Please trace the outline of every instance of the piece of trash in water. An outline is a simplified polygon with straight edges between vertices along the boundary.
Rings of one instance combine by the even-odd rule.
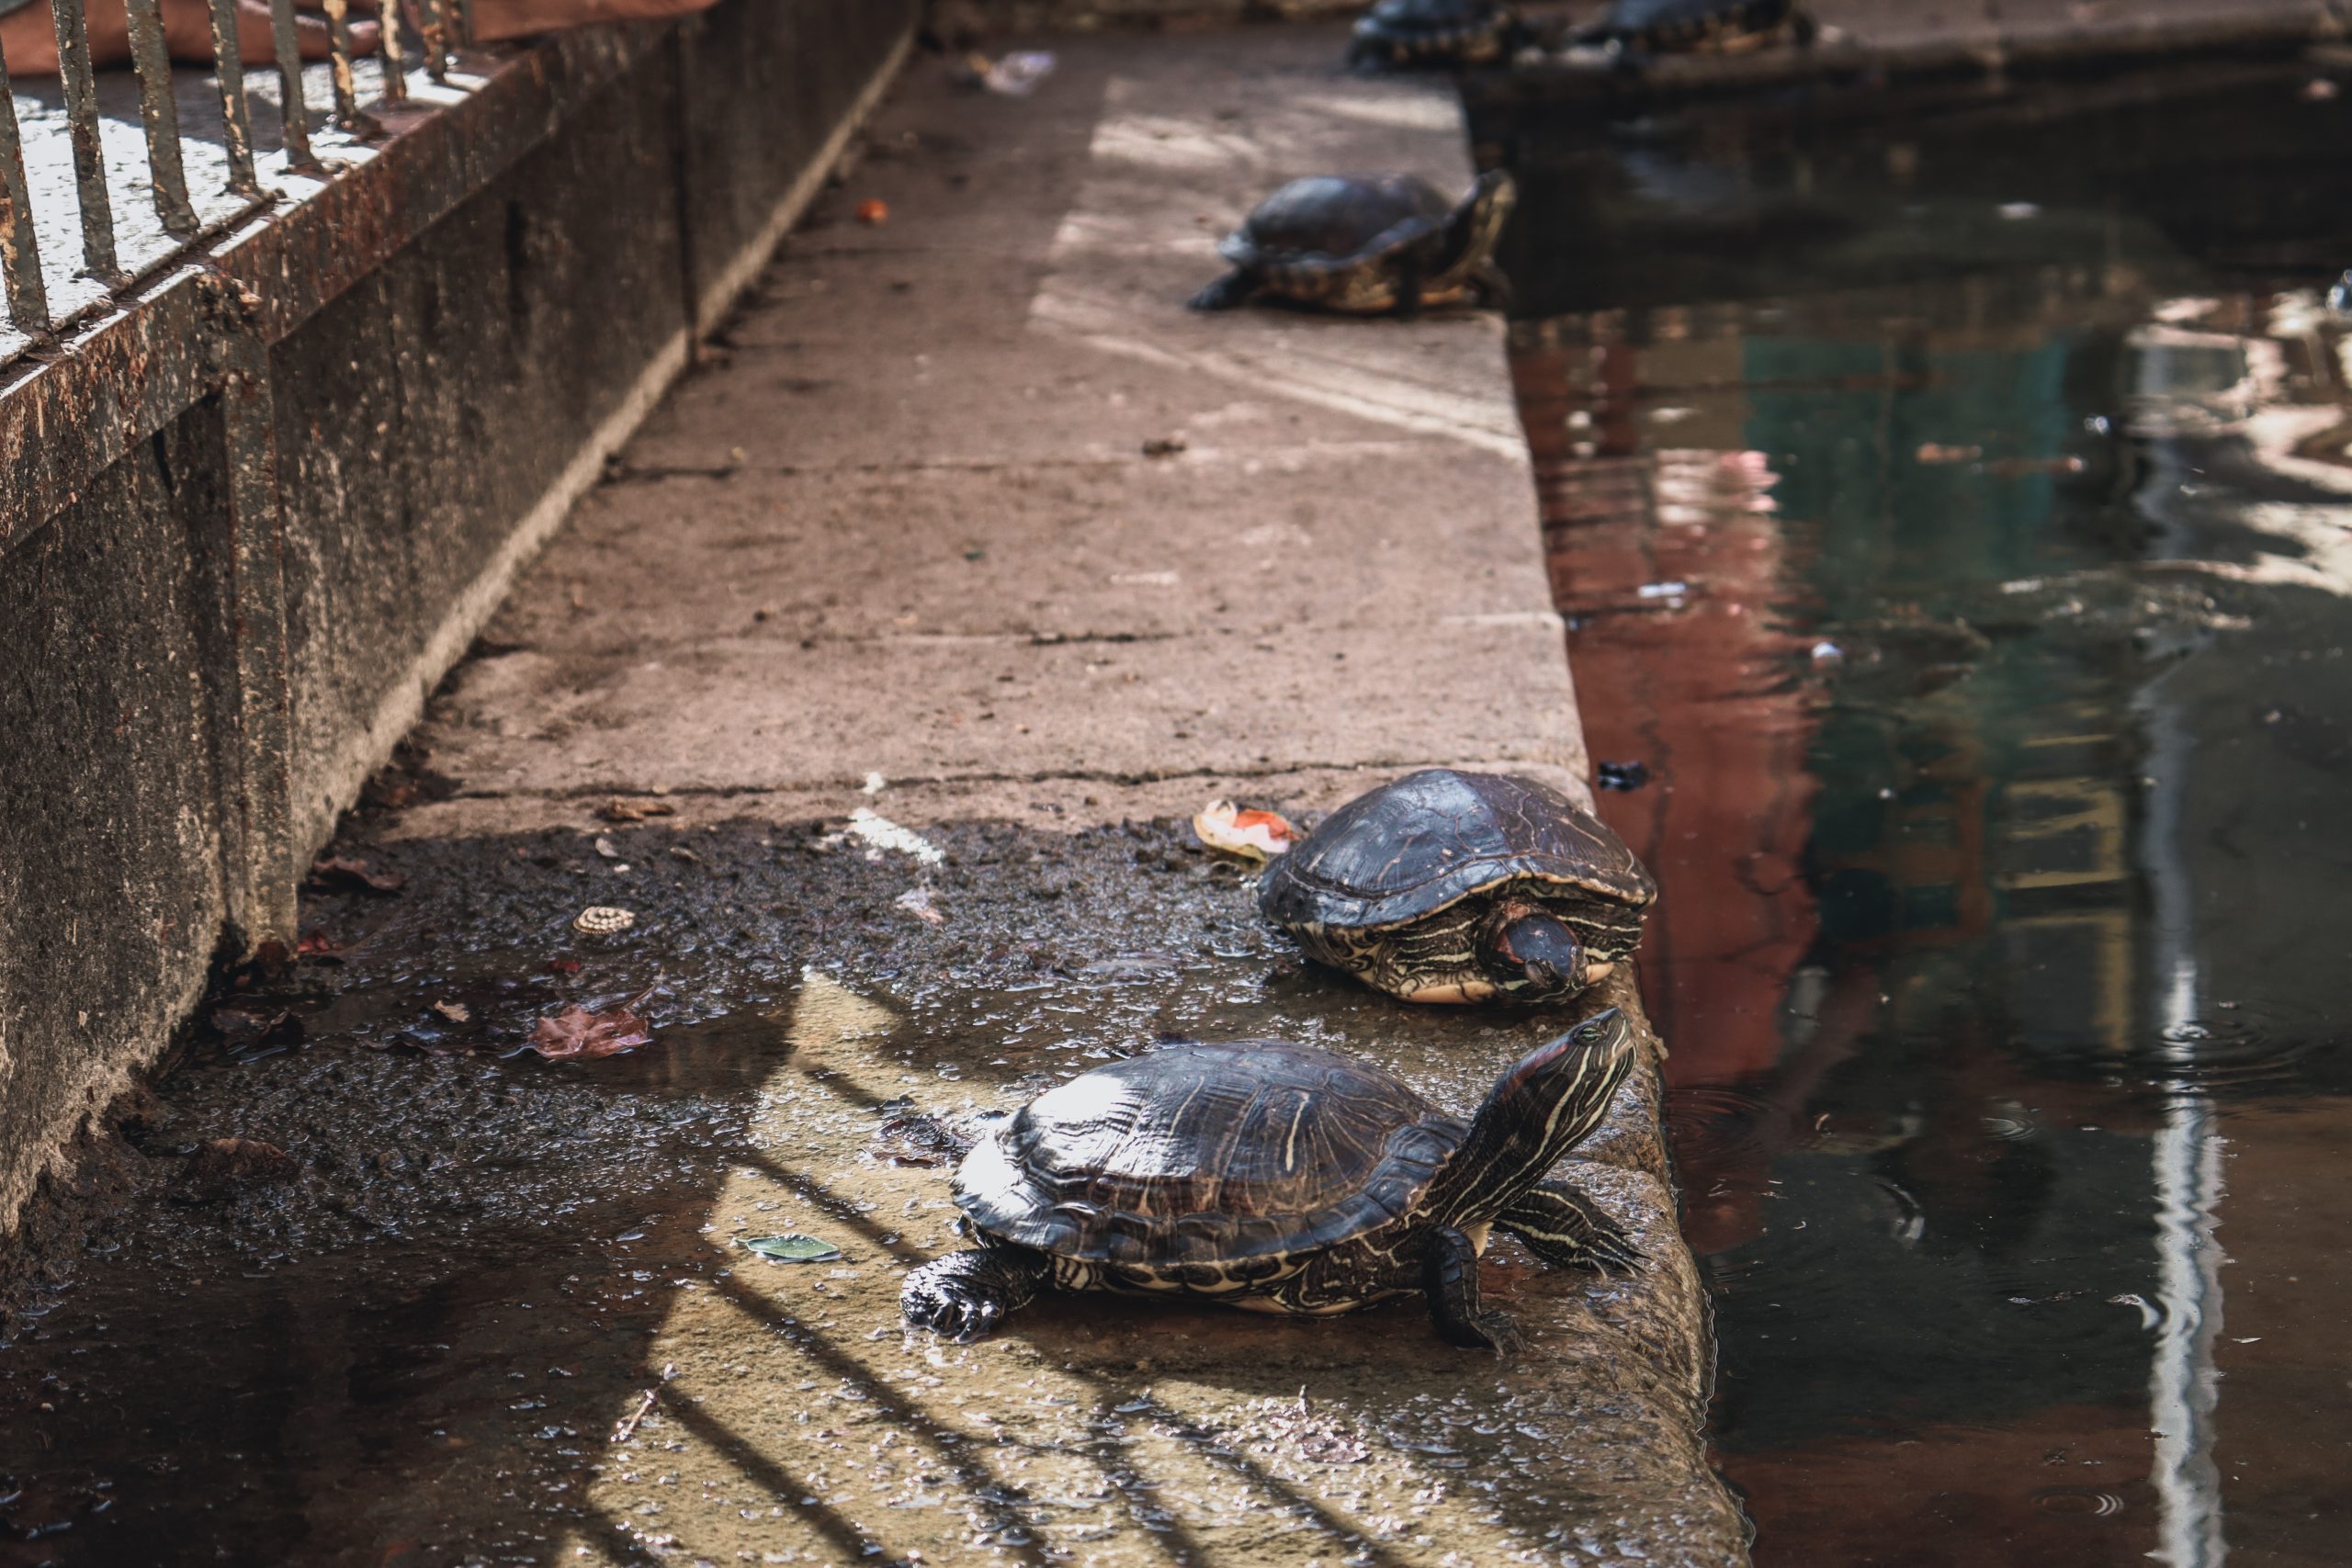
[[[1026,96],[1056,69],[1057,57],[1049,51],[1011,51],[980,72],[980,83],[989,91],[1016,97]]]
[[[758,1255],[776,1261],[793,1263],[815,1263],[839,1260],[844,1256],[838,1247],[815,1236],[797,1233],[789,1233],[782,1235],[743,1238],[741,1245]]]
[[[868,198],[858,203],[855,209],[856,221],[870,226],[880,226],[888,222],[890,214],[888,203],[878,198]]]
[[[432,1003],[432,1010],[452,1023],[463,1024],[471,1021],[470,1010],[462,1003],[446,1000]]]
[[[1810,651],[1811,660],[1816,663],[1832,663],[1843,660],[1845,654],[1841,647],[1834,642],[1826,639],[1815,642]]]
[[[1146,439],[1141,446],[1142,456],[1152,458],[1164,457],[1180,454],[1187,450],[1188,445],[1184,438],[1172,436]]]
[[[2031,202],[2019,201],[2001,204],[1997,210],[2004,220],[2029,220],[2039,215],[2041,209],[2039,205]]]
[[[636,922],[636,916],[628,909],[607,906],[591,906],[581,911],[572,923],[576,931],[592,935],[611,935],[629,931]]]
[[[1630,791],[1643,787],[1650,780],[1650,770],[1641,761],[1602,761],[1596,765],[1597,782],[1601,789]]]
[[[1943,465],[1971,462],[1981,457],[1982,447],[1974,445],[1949,445],[1930,442],[1921,444],[1915,451],[1915,460],[1923,465]]]
[[[944,853],[920,835],[865,807],[859,807],[852,813],[845,832],[863,840],[876,850],[886,850],[908,854],[923,865],[937,865],[944,861]]]
[[[596,815],[606,821],[617,824],[632,823],[652,817],[668,817],[675,814],[675,807],[666,801],[638,799],[616,796],[609,799],[596,808]]]
[[[548,1060],[595,1059],[620,1054],[652,1043],[646,1021],[633,1010],[650,991],[628,1003],[597,1012],[574,1005],[553,1016],[538,1019],[526,1045]]]
[[[386,894],[395,892],[405,885],[405,877],[401,874],[378,871],[363,859],[336,856],[320,858],[311,868],[308,879],[312,886],[327,890],[357,890]]]
[[[1677,598],[1686,596],[1689,591],[1687,582],[1679,580],[1642,584],[1636,590],[1637,597],[1644,599]]]
[[[1209,848],[1261,863],[1287,852],[1298,835],[1283,817],[1269,811],[1238,808],[1232,801],[1219,800],[1207,805],[1193,820],[1198,839]]]
[[[934,906],[933,891],[927,887],[916,887],[904,892],[894,900],[896,906],[930,923],[943,923],[945,916]]]

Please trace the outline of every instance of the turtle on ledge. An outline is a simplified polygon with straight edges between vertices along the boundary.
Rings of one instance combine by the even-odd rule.
[[[1380,787],[1342,806],[1271,866],[1258,884],[1260,912],[1295,937],[1313,957],[1409,1002],[1463,1003],[1504,998],[1535,1001],[1575,994],[1605,976],[1635,948],[1657,886],[1628,846],[1604,824],[1545,784],[1512,776],[1429,769]]]
[[[1314,176],[1292,181],[1266,198],[1218,248],[1235,269],[1192,298],[1191,308],[1206,311],[1234,308],[1262,296],[1346,313],[1371,314],[1456,303],[1476,293],[1497,304],[1508,298],[1508,287],[1491,258],[1517,194],[1509,174],[1493,170],[1481,175],[1458,203],[1419,176]]]
[[[1348,56],[1349,65],[1359,70],[1439,68],[1497,63],[1506,60],[1522,45],[1532,40],[1532,32],[1510,6],[1489,0],[1381,0],[1353,25]]]
[[[1591,1017],[1511,1066],[1468,1122],[1442,1111],[1390,1074],[1330,1051],[1273,1040],[1173,1044],[1083,1074],[1038,1098],[973,1147],[956,1173],[954,1197],[979,1246],[924,1264],[906,1276],[900,1301],[908,1323],[965,1341],[983,1335],[1045,1289],[1188,1295],[1263,1312],[1327,1315],[1398,1296],[1422,1296],[1449,1344],[1507,1352],[1521,1341],[1507,1316],[1481,1306],[1477,1259],[1495,1228],[1511,1232],[1547,1262],[1587,1269],[1632,1269],[1639,1254],[1618,1225],[1566,1183],[1544,1179],[1555,1163],[1598,1126],[1637,1053],[1631,1022],[1613,1008]]]

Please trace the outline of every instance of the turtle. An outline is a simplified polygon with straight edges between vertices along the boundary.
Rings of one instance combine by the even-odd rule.
[[[1504,61],[1532,38],[1532,31],[1510,6],[1490,0],[1380,0],[1353,25],[1348,57],[1349,65],[1360,70],[1487,64]]]
[[[1295,937],[1313,957],[1408,1001],[1460,1003],[1505,998],[1539,1001],[1575,994],[1605,976],[1635,948],[1657,886],[1632,851],[1604,824],[1550,786],[1527,778],[1441,769],[1422,770],[1363,795],[1334,812],[1271,865],[1258,885],[1260,912]]]
[[[1510,175],[1498,170],[1482,174],[1459,203],[1417,175],[1320,175],[1293,180],[1264,199],[1218,248],[1235,270],[1199,291],[1189,303],[1199,310],[1230,310],[1261,295],[1346,313],[1370,314],[1458,302],[1476,289],[1495,303],[1508,299],[1508,288],[1491,257],[1517,193]]]
[[[1036,1098],[971,1147],[953,1181],[962,1227],[979,1243],[911,1269],[899,1298],[906,1322],[962,1341],[979,1337],[1046,1289],[1190,1296],[1261,1312],[1327,1316],[1397,1296],[1423,1296],[1447,1342],[1506,1352],[1521,1342],[1507,1316],[1481,1307],[1477,1260],[1495,1228],[1512,1233],[1545,1262],[1607,1272],[1634,1270],[1641,1254],[1619,1224],[1566,1182],[1545,1179],[1555,1164],[1598,1126],[1637,1053],[1630,1019],[1611,1008],[1534,1049],[1506,1071],[1468,1121],[1445,1112],[1389,1073],[1339,1052],[1272,1039],[1171,1043],[1087,1072]]]
[[[1628,56],[1697,51],[1738,52],[1782,41],[1809,46],[1818,31],[1813,18],[1792,0],[1612,0],[1599,21],[1573,32],[1571,41],[1578,46],[1602,48]]]

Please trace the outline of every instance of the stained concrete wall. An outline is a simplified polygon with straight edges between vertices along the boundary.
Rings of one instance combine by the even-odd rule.
[[[226,559],[229,481],[218,400],[199,402],[30,528],[0,535],[0,1235],[74,1132],[160,1054],[221,952],[260,933],[228,931],[239,875],[257,863],[289,880],[410,723],[527,558],[686,359],[688,345],[812,192],[912,34],[918,0],[721,0],[546,127],[534,146],[268,351],[283,513],[284,613],[237,595]],[[253,649],[283,647],[291,805],[266,844],[238,843],[248,776],[232,763]]]

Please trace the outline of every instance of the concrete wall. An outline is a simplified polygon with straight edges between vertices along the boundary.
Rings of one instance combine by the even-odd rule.
[[[0,377],[0,404],[38,396],[83,418],[1,421],[0,472],[46,472],[28,442],[77,443],[129,429],[119,457],[0,532],[0,1231],[2,1235],[72,1134],[158,1055],[203,988],[212,963],[283,931],[296,875],[542,540],[686,359],[688,343],[742,284],[812,191],[911,34],[917,0],[726,0],[715,10],[617,55],[627,65],[532,131],[522,155],[468,181],[455,205],[268,346],[265,370],[198,367],[171,380],[213,388],[149,431],[96,379],[83,399],[58,390],[72,359]],[[282,514],[257,524],[240,479],[266,474],[270,428]],[[233,399],[268,411],[259,458],[227,437]],[[141,308],[164,313],[215,280],[187,275]],[[205,343],[164,344],[194,364],[215,354]]]

